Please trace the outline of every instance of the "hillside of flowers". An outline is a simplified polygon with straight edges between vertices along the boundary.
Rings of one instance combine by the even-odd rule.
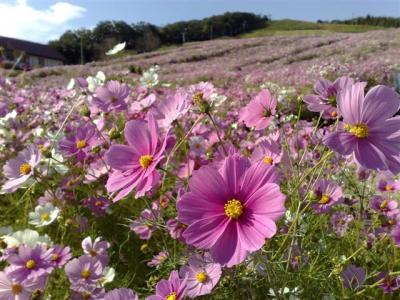
[[[326,36],[279,36],[248,39],[230,39],[188,44],[182,47],[134,56],[123,56],[82,66],[69,66],[36,70],[11,78],[5,73],[0,78],[0,300],[89,299],[120,300],[245,299],[400,299],[400,123],[400,29],[354,34],[338,34]]]

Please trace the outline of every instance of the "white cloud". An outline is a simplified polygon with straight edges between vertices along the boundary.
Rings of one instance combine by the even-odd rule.
[[[58,2],[43,10],[36,9],[28,4],[28,0],[17,0],[12,3],[0,3],[0,35],[33,41],[46,43],[49,40],[59,36],[68,29],[72,29],[67,25],[71,20],[82,17],[86,10],[84,7],[73,5],[67,2]]]

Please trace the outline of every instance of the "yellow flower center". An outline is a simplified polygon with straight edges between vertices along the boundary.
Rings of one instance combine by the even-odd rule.
[[[385,190],[388,191],[393,191],[394,190],[393,186],[392,186],[388,184],[385,186]]]
[[[50,220],[50,216],[48,212],[45,212],[41,214],[41,220],[44,221],[48,221]]]
[[[60,256],[57,254],[55,253],[51,255],[51,259],[52,261],[56,261],[59,260]]]
[[[273,161],[272,157],[270,156],[265,156],[263,160],[264,163],[268,165],[272,165]]]
[[[103,205],[103,202],[98,200],[98,201],[95,202],[95,206],[100,207],[104,206]]]
[[[329,195],[325,194],[322,194],[322,195],[319,201],[320,204],[325,204],[329,203],[330,199]]]
[[[265,116],[266,118],[271,116],[272,114],[271,110],[270,109],[266,109],[263,114],[264,118]]]
[[[233,200],[229,200],[224,206],[225,215],[230,218],[232,219],[236,219],[240,217],[243,213],[244,212],[244,208],[240,201],[235,199],[231,199]]]
[[[85,140],[78,140],[76,143],[76,148],[81,149],[86,147],[87,145],[87,144]]]
[[[91,276],[91,272],[87,269],[84,269],[81,273],[81,277],[85,279],[87,279]]]
[[[36,266],[36,262],[32,259],[31,259],[27,261],[26,264],[26,268],[31,269],[35,268]]]
[[[208,277],[206,273],[204,272],[199,272],[196,276],[196,280],[201,283],[203,283],[207,281]]]
[[[193,97],[193,102],[196,104],[201,104],[203,101],[203,93],[201,92],[197,92]]]
[[[332,111],[330,115],[334,118],[336,118],[338,115],[337,111]]]
[[[177,298],[176,292],[173,292],[169,294],[165,299],[166,300],[176,300]]]
[[[386,210],[388,204],[388,200],[384,199],[386,200],[383,200],[381,204],[379,206],[381,210]]]
[[[153,160],[153,156],[151,155],[142,155],[139,160],[139,162],[142,168],[144,169],[148,168],[150,164],[151,164]]]
[[[23,175],[27,175],[30,174],[31,170],[31,166],[27,163],[23,163],[21,164],[19,169],[21,174]]]
[[[344,125],[344,129],[355,136],[360,139],[365,138],[367,138],[369,134],[369,130],[367,125],[362,123],[361,123],[354,125],[346,124]]]
[[[149,245],[145,243],[140,246],[140,251],[145,252],[147,250],[148,246]]]
[[[11,286],[11,290],[13,295],[17,295],[21,293],[23,288],[22,287],[22,286],[18,284],[14,284]]]

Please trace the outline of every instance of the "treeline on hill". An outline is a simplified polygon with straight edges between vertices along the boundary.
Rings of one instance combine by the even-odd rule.
[[[324,23],[343,24],[366,25],[378,26],[387,27],[400,27],[400,18],[392,17],[383,17],[367,15],[366,17],[359,17],[346,20],[333,20],[329,22],[325,21],[318,20],[319,23]]]
[[[100,59],[104,57],[104,53],[118,43],[126,41],[126,48],[140,53],[156,49],[163,45],[167,45],[178,44],[189,41],[200,41],[207,40],[224,36],[233,36],[267,26],[269,19],[265,16],[256,15],[251,13],[235,12],[205,18],[200,20],[183,21],[170,24],[163,27],[158,27],[149,23],[141,22],[130,25],[123,21],[106,21],[100,22],[93,30],[83,29],[66,31],[58,40],[50,41],[49,44],[54,47],[65,56],[67,63],[72,64],[91,61]]]

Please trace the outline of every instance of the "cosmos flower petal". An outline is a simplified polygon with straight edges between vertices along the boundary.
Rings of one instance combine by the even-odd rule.
[[[325,135],[323,138],[323,143],[330,148],[338,152],[343,155],[347,155],[351,154],[354,150],[356,146],[356,137],[351,134],[348,133],[343,131],[338,131]]]
[[[391,117],[397,112],[400,106],[400,98],[398,97],[393,89],[382,85],[378,85],[369,90],[365,97],[363,107],[362,116],[363,122],[368,124],[371,126],[378,122],[382,122]],[[379,101],[376,100],[379,99]]]

